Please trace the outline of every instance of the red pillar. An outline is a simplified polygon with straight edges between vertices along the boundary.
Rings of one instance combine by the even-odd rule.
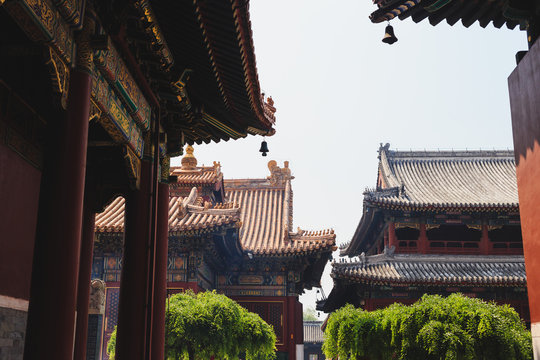
[[[158,194],[157,234],[156,241],[154,300],[153,310],[152,339],[152,359],[157,360],[164,359],[165,331],[165,307],[167,287],[168,240],[169,190],[169,185],[166,183],[159,183]]]
[[[88,317],[89,303],[90,287],[92,267],[95,220],[95,213],[89,206],[85,205],[83,213],[83,222],[80,261],[78,285],[77,308],[77,317],[75,342],[74,359],[79,360],[86,360],[86,349],[88,330]]]
[[[135,360],[144,359],[146,346],[147,316],[147,286],[148,264],[148,241],[151,225],[151,203],[152,165],[148,160],[143,160],[141,166],[140,189],[132,192],[126,196],[124,250],[121,278],[117,332],[116,355],[116,360]]]
[[[73,356],[76,313],[77,291],[86,161],[88,134],[88,120],[90,105],[91,75],[78,69],[74,69],[71,73],[66,117],[58,119],[56,131],[50,134],[49,140],[54,147],[47,155],[47,162],[44,170],[40,201],[40,206],[32,273],[31,290],[25,346],[24,360],[41,359],[45,357],[58,360],[71,360]]]
[[[420,232],[418,240],[418,250],[420,254],[427,254],[428,250],[428,241],[426,229],[426,224],[420,224],[420,229],[419,227]]]
[[[488,231],[488,225],[482,225],[482,233],[480,241],[480,254],[484,255],[488,255],[490,251],[490,245]]]
[[[296,314],[295,307],[295,303],[296,297],[292,296],[288,296],[287,299],[288,308],[287,319],[288,336],[287,338],[288,346],[289,360],[296,360],[296,349],[295,318]]]
[[[531,332],[535,359],[540,359],[540,208],[540,146],[540,108],[539,104],[540,92],[540,42],[536,41],[527,54],[508,78],[511,110],[517,181],[524,253],[531,321]]]
[[[393,245],[397,251],[397,240],[395,230],[395,224],[394,222],[390,222],[388,228],[389,247],[390,249]]]

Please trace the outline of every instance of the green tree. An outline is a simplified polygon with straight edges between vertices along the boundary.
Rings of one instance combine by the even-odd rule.
[[[507,305],[501,306],[466,297],[460,294],[454,294],[446,298],[433,295],[424,295],[421,300],[410,306],[394,304],[385,309],[369,312],[348,305],[331,314],[326,327],[323,349],[327,357],[346,359],[362,359],[383,360],[387,359],[430,360],[532,360],[532,350],[531,337],[515,310]]]
[[[303,320],[306,321],[317,321],[318,319],[317,315],[316,314],[316,310],[310,307],[307,307],[303,312]]]
[[[238,355],[245,354],[245,360],[273,359],[275,355],[275,347],[276,337],[272,327],[265,322],[256,314],[249,312],[228,297],[212,292],[204,292],[197,294],[189,292],[174,295],[169,300],[166,321],[167,336],[166,341],[166,354],[169,359],[208,359],[212,356],[221,359],[238,359]],[[107,349],[109,356],[114,355],[114,346],[109,345],[116,339],[112,335]]]

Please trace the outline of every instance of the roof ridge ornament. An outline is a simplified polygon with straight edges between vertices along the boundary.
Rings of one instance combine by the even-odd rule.
[[[193,154],[194,150],[192,146],[188,144],[185,150],[186,155],[181,159],[181,165],[182,163],[181,169],[184,170],[195,170],[195,169],[197,165],[197,160],[194,156]]]
[[[270,171],[271,175],[266,178],[270,181],[271,185],[278,186],[283,186],[288,181],[294,179],[294,176],[291,175],[291,171],[289,167],[289,161],[284,161],[284,167],[280,168],[275,160],[268,161],[268,167]]]

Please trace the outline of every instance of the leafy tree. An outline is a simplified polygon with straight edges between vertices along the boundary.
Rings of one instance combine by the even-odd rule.
[[[166,321],[167,334],[166,341],[166,354],[169,359],[208,359],[212,356],[221,359],[238,359],[239,354],[245,354],[245,360],[254,360],[273,359],[275,355],[275,347],[276,337],[272,327],[262,320],[257,314],[251,313],[229,298],[214,292],[204,292],[197,294],[189,292],[174,295],[169,300]],[[112,335],[107,349],[109,356],[114,355],[114,346],[109,345],[116,339]]]
[[[316,310],[310,307],[307,307],[303,312],[303,320],[306,321],[317,321],[318,319],[317,315],[316,314]]]
[[[515,310],[507,305],[501,306],[466,297],[460,294],[454,294],[446,298],[434,295],[424,295],[421,300],[412,305],[394,304],[385,309],[369,312],[347,305],[330,315],[326,328],[323,349],[327,357],[346,359],[362,359],[381,360],[385,359],[420,360],[527,360],[532,359],[532,350],[531,337]]]

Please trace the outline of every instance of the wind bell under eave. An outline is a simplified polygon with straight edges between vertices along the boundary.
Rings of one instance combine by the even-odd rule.
[[[263,137],[263,139],[259,152],[263,153],[262,154],[262,156],[267,156],[267,154],[269,151],[267,144],[267,143]]]
[[[391,45],[392,44],[398,41],[397,37],[394,35],[394,31],[392,26],[388,23],[385,30],[385,34],[382,40],[382,42],[386,43]]]

